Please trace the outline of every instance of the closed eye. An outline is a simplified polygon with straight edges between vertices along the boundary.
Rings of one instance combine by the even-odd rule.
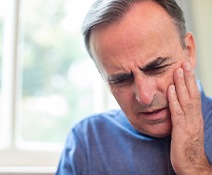
[[[132,73],[128,74],[121,74],[115,75],[109,78],[108,79],[108,83],[111,85],[124,85],[128,84],[133,81],[134,78]]]
[[[142,68],[139,69],[141,70],[146,74],[151,75],[155,75],[163,73],[165,70],[166,72],[167,67],[171,65],[170,60],[172,59],[168,57],[158,57],[158,58],[149,63],[145,66]]]
[[[144,73],[149,75],[153,75],[156,74],[154,75],[160,74],[166,71],[168,66],[170,65],[168,63],[167,65],[152,67],[148,69],[142,71],[144,72]]]

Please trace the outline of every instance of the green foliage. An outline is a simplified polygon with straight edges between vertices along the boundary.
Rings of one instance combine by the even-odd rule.
[[[82,88],[75,84],[70,78],[69,72],[72,65],[77,63],[88,57],[81,45],[79,35],[80,31],[76,32],[72,31],[72,26],[76,25],[71,21],[67,21],[67,16],[70,15],[66,5],[66,0],[44,0],[22,0],[20,6],[20,12],[18,40],[18,58],[17,63],[21,65],[22,75],[16,80],[21,82],[21,90],[22,96],[20,101],[21,105],[18,104],[20,114],[15,121],[17,121],[17,137],[30,142],[59,142],[63,143],[71,125],[80,117],[84,116],[92,112],[93,106],[93,90],[88,85],[88,88]],[[0,91],[1,89],[2,53],[3,20],[0,16]],[[62,101],[61,103],[56,101],[52,102],[52,97],[58,96]],[[64,27],[64,21],[70,23],[70,30]],[[81,76],[76,78],[83,81]],[[60,110],[64,107],[64,111]],[[60,112],[58,113],[58,108]]]
[[[26,96],[30,96],[36,94],[37,91],[48,91],[52,88],[50,83],[52,79],[55,75],[59,75],[66,78],[67,74],[69,68],[72,63],[83,58],[85,54],[81,49],[81,45],[78,37],[75,36],[78,34],[68,32],[63,29],[62,23],[66,16],[65,9],[64,11],[65,6],[64,1],[58,0],[53,2],[49,1],[38,0],[36,3],[33,1],[24,1],[24,4],[21,17],[21,22],[20,42],[22,46],[20,49],[22,55],[20,55],[23,60],[23,94]]]
[[[53,1],[49,0],[23,0],[21,6],[19,38],[19,54],[18,56],[22,64],[22,85],[23,105],[21,120],[21,128],[19,132],[24,140],[30,141],[63,142],[72,123],[80,116],[84,116],[92,111],[93,107],[92,96],[92,89],[86,89],[80,88],[73,83],[69,76],[69,70],[72,64],[80,61],[88,56],[82,48],[79,37],[79,32],[67,31],[64,27],[64,22],[67,17],[69,12],[66,9],[66,1],[56,0]],[[64,98],[68,106],[67,111],[63,114],[58,116],[44,111],[40,111],[36,109],[36,100],[39,100],[39,97],[49,97],[55,94]],[[55,107],[47,102],[44,106],[44,108],[51,108],[52,112],[56,111]],[[59,104],[56,108],[62,108]],[[83,77],[77,77],[80,79]]]

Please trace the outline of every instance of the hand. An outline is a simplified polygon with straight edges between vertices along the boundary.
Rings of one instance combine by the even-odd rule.
[[[182,68],[178,68],[174,73],[173,77],[174,81],[174,85],[170,85],[167,92],[173,128],[172,130],[171,153],[171,159],[172,165],[175,171],[179,175],[197,175],[210,174],[211,168],[206,157],[204,149],[204,124],[202,115],[201,106],[201,98],[193,71],[191,69],[189,61],[182,64]]]

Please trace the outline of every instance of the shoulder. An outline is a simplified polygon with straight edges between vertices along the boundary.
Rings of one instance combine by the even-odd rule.
[[[212,97],[207,96],[204,92],[202,85],[198,82],[198,86],[200,91],[201,96],[202,108],[202,112],[204,119],[205,120],[209,119],[212,120]]]
[[[89,116],[88,116],[79,122],[72,128],[72,132],[73,132],[77,135],[92,135],[101,132],[103,132],[103,130],[107,130],[109,131],[117,129],[117,128],[120,124],[121,120],[124,120],[124,115],[122,111],[120,110],[110,110],[100,113],[93,114]]]
[[[204,131],[205,149],[209,162],[212,162],[212,151],[211,147],[212,143],[212,97],[207,96],[203,91],[203,89],[200,85],[199,88],[201,93],[202,109],[202,113],[204,121]]]
[[[116,109],[118,110],[111,110],[99,113],[97,113],[90,115],[86,117],[75,125],[74,128],[82,127],[86,127],[99,124],[103,124],[106,125],[107,123],[116,122],[118,121],[116,120],[124,114],[120,110]]]

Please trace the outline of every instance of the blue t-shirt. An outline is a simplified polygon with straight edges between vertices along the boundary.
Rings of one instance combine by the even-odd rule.
[[[173,175],[175,174],[170,161],[170,143],[171,139],[170,136],[163,138],[155,138],[144,135],[138,132],[132,127],[124,113],[120,110],[112,110],[107,112],[94,115],[83,120],[74,127],[69,134],[66,142],[64,151],[63,151],[56,175]],[[202,102],[202,110],[204,119],[205,141],[205,149],[209,162],[212,162],[212,149],[210,148],[212,145],[212,99],[205,96],[200,86]]]

